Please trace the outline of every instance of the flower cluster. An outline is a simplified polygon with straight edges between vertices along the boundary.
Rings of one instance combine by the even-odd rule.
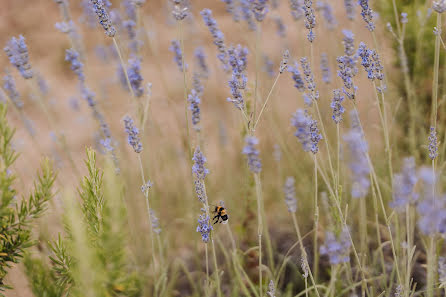
[[[153,232],[157,233],[155,234],[160,234],[162,230],[160,226],[159,219],[156,215],[154,211],[151,209],[150,208],[151,221]]]
[[[207,64],[206,61],[206,56],[203,48],[201,47],[197,47],[194,52],[195,59],[196,61],[196,65],[198,66],[200,75],[202,77],[208,77],[209,73],[209,69]]]
[[[197,146],[194,152],[194,155],[192,159],[194,163],[192,167],[192,171],[195,175],[198,180],[204,180],[205,177],[209,174],[209,170],[206,168],[204,164],[206,163],[206,158],[201,151],[199,146]]]
[[[217,56],[217,57],[223,65],[223,68],[226,72],[229,68],[227,60],[227,56],[226,47],[224,41],[224,34],[219,30],[217,26],[217,22],[215,20],[212,16],[212,11],[209,9],[203,9],[200,14],[202,15],[204,23],[205,23],[214,39],[214,44],[216,45],[219,52]]]
[[[438,13],[442,13],[446,11],[446,0],[440,0],[436,1],[433,1],[432,9],[436,11]]]
[[[198,225],[196,231],[200,233],[202,237],[202,241],[205,243],[209,242],[210,236],[211,231],[213,230],[213,226],[211,225],[210,218],[206,213],[204,209],[201,209],[202,213],[199,217],[198,221]]]
[[[286,38],[286,27],[281,17],[279,16],[277,16],[273,18],[273,19],[276,25],[277,30],[276,31],[277,35],[284,38],[285,36]]]
[[[255,17],[258,22],[262,22],[264,19],[266,15],[269,10],[267,6],[267,0],[249,0],[251,4],[251,9]]]
[[[317,10],[321,10],[322,11],[322,15],[325,22],[326,26],[328,30],[332,30],[336,28],[337,22],[333,13],[333,9],[331,5],[327,2],[323,2],[319,1],[321,2],[317,2]]]
[[[200,106],[199,106],[201,101],[199,95],[199,93],[194,89],[192,89],[190,94],[188,96],[188,102],[190,103],[189,108],[192,114],[191,120],[195,130],[198,131],[200,130],[199,124],[200,122]]]
[[[144,192],[144,194],[150,190],[153,186],[153,185],[152,181],[148,180],[146,183],[141,186],[141,190],[143,194]]]
[[[356,66],[357,57],[355,53],[354,44],[354,35],[351,31],[347,30],[343,30],[344,37],[343,42],[345,55],[338,57],[337,60],[339,69],[337,73],[339,77],[343,80],[344,85],[343,90],[344,94],[350,99],[354,99],[356,94],[357,88],[353,82],[353,77],[357,74],[358,70]]]
[[[289,0],[289,2],[291,14],[294,20],[296,21],[302,18],[304,14],[303,5],[303,0]]]
[[[25,38],[20,34],[19,38],[13,37],[9,40],[4,50],[9,59],[10,63],[17,68],[24,79],[29,79],[33,77],[33,72],[30,65],[29,60],[29,55],[27,46],[25,42]]]
[[[417,183],[418,179],[415,166],[415,159],[412,157],[403,159],[403,167],[401,172],[394,175],[393,182],[393,199],[390,204],[390,206],[398,211],[404,211],[407,204],[415,202],[418,198],[418,195],[414,191],[415,184]]]
[[[188,13],[187,15],[188,8],[185,0],[173,0],[174,4],[174,7],[172,11],[172,14],[177,21],[180,21],[187,17]]]
[[[178,40],[174,40],[171,42],[171,46],[169,48],[170,51],[174,53],[174,60],[178,67],[181,72],[183,72],[183,56],[182,51],[180,46],[180,42]],[[187,64],[184,63],[184,68],[188,69],[187,68]]]
[[[320,246],[320,253],[329,257],[329,261],[331,265],[335,265],[343,263],[346,263],[350,261],[350,257],[349,255],[350,251],[351,243],[349,236],[349,230],[345,227],[340,234],[337,239],[333,232],[326,232],[325,240],[324,244]]]
[[[248,164],[251,171],[251,172],[256,173],[260,173],[262,168],[262,165],[259,156],[259,152],[255,146],[259,143],[258,139],[253,136],[248,136],[244,139],[246,144],[241,153],[247,156]]]
[[[341,105],[344,100],[344,96],[342,94],[341,90],[337,89],[333,91],[333,99],[330,106],[333,110],[332,118],[336,124],[338,124],[342,121],[343,117],[343,113],[345,112],[345,108]]]
[[[235,48],[231,46],[228,50],[229,58],[229,64],[232,69],[232,75],[231,79],[228,83],[231,90],[232,98],[227,98],[228,101],[233,103],[235,107],[239,109],[243,109],[245,105],[241,90],[246,89],[247,79],[245,72],[247,65],[247,61],[248,49],[239,45]]]
[[[361,42],[358,48],[358,52],[357,52],[359,56],[362,60],[361,64],[364,68],[368,75],[368,79],[373,80],[377,79],[382,81],[384,78],[383,67],[380,61],[378,53],[374,50],[368,49],[365,43]]]
[[[85,77],[83,67],[84,66],[80,59],[79,54],[76,50],[72,49],[67,49],[66,51],[65,60],[71,64],[70,69],[77,75],[80,82],[84,82],[85,81]]]
[[[90,0],[93,5],[94,10],[97,15],[99,19],[99,23],[101,24],[105,31],[106,35],[110,37],[114,37],[116,33],[116,30],[111,21],[109,15],[106,10],[104,4],[105,3],[101,0]]]
[[[352,185],[351,194],[353,198],[362,198],[366,196],[370,186],[370,182],[369,178],[370,170],[369,164],[367,158],[368,148],[368,144],[364,137],[361,127],[359,125],[359,121],[358,114],[353,110],[350,115],[352,124],[351,125],[351,129],[343,138],[347,144],[349,149],[350,162],[349,166],[352,173]]]
[[[304,92],[305,90],[305,84],[299,71],[299,66],[297,62],[294,62],[294,66],[288,66],[288,72],[292,73],[292,79],[294,80],[295,84],[294,86],[301,92]]]
[[[276,297],[276,291],[274,283],[273,279],[272,281],[271,279],[269,284],[267,293],[269,297]]]
[[[367,24],[366,26],[369,31],[374,31],[375,27],[374,23],[373,22],[373,12],[371,8],[369,6],[369,1],[367,0],[359,0],[358,2],[362,9],[361,14],[361,15],[363,19]]]
[[[248,26],[248,27],[251,31],[255,31],[257,28],[257,26],[254,20],[253,13],[251,7],[250,0],[240,0],[240,7],[242,14],[242,18],[247,22]]]
[[[135,127],[133,121],[129,116],[125,116],[123,120],[125,125],[125,130],[128,135],[128,141],[129,145],[133,148],[136,153],[141,153],[142,149],[142,145],[140,141],[138,128]]]
[[[310,98],[310,102],[319,98],[319,93],[316,89],[316,84],[314,78],[314,76],[309,63],[308,58],[304,57],[300,59],[301,65],[303,71],[304,77],[306,84],[307,89],[309,93],[309,94],[306,95]],[[312,104],[307,104],[310,105]]]
[[[10,99],[17,109],[22,109],[24,105],[17,90],[14,79],[13,78],[10,74],[6,74],[3,78],[3,86],[5,91]]]
[[[354,0],[344,0],[344,6],[346,11],[347,17],[350,20],[354,20],[355,18],[355,5]]]
[[[430,134],[428,138],[429,142],[429,156],[431,160],[433,160],[437,158],[438,154],[438,147],[436,131],[434,127],[431,127],[430,130]]]
[[[289,62],[290,55],[288,50],[285,50],[283,54],[282,60],[279,69],[279,73],[282,74],[287,68],[287,66]]]
[[[285,202],[287,206],[289,212],[295,213],[297,209],[297,204],[295,186],[295,181],[294,177],[287,177],[283,189],[285,196]]]
[[[130,58],[128,62],[129,65],[127,69],[127,73],[130,84],[136,97],[141,97],[144,93],[144,87],[142,86],[143,80],[143,78],[141,74],[141,60],[138,58]]]
[[[316,20],[313,7],[312,6],[312,0],[304,0],[304,4],[303,7],[305,14],[305,26],[309,31],[307,38],[310,42],[313,42],[316,36],[313,30],[315,28],[316,24]]]
[[[315,155],[318,151],[318,144],[321,139],[322,141],[322,136],[319,132],[317,125],[317,121],[312,118],[307,112],[302,110],[303,109],[298,109],[293,115],[291,122],[292,126],[296,128],[295,136],[297,137],[299,141],[302,145],[305,152],[311,151]]]
[[[322,74],[322,79],[324,83],[329,84],[331,81],[331,72],[329,64],[328,57],[326,53],[322,53],[321,56],[321,65],[320,63]]]

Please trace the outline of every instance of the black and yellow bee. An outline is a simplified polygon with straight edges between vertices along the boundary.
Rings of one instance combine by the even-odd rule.
[[[217,206],[215,206],[215,208],[214,213],[217,214],[213,217],[214,223],[215,224],[218,222],[226,224],[229,218],[229,217],[226,210],[223,206],[219,205]],[[221,218],[221,222],[220,220]]]

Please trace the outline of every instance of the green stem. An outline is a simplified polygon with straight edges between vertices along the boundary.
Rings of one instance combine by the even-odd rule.
[[[276,77],[274,82],[263,105],[258,117],[257,118],[254,125],[253,131],[255,131],[257,125],[262,115],[262,114],[265,109],[269,99],[273,91],[280,76],[280,72]]]
[[[436,34],[435,45],[434,67],[434,73],[433,86],[432,93],[433,95],[432,114],[431,122],[433,127],[436,128],[437,115],[438,97],[438,88],[439,70],[440,48],[440,37]],[[437,27],[440,31],[441,25],[441,14],[437,12]]]
[[[262,234],[263,230],[262,213],[262,195],[260,178],[259,173],[255,173],[254,175],[256,188],[257,205],[258,219],[258,234],[259,256],[258,268],[259,278],[259,293],[260,297],[264,296],[263,295],[262,271]]]
[[[124,62],[122,54],[120,48],[118,44],[117,37],[113,37],[113,41],[114,45],[119,57],[121,65],[122,68],[126,79],[127,85],[131,94],[132,98],[136,99],[134,92],[129,79],[126,65]],[[130,101],[129,102],[130,104]]]
[[[155,247],[153,235],[154,233],[152,224],[152,220],[150,208],[149,193],[149,189],[144,190],[144,194],[146,205],[148,215],[149,223],[150,228],[149,228],[151,243],[152,252],[152,256],[154,267],[154,273],[156,273],[157,262],[156,260],[155,251]],[[145,178],[143,165],[142,160],[140,154],[136,154],[138,155],[139,166],[140,168],[141,178],[144,186],[145,184],[146,186],[146,182]]]
[[[184,43],[183,28],[182,23],[180,20],[178,23],[178,32],[179,37],[182,56],[181,63],[182,61],[183,82],[183,88],[184,92],[182,93],[184,94],[185,110],[186,130],[187,136],[187,142],[189,154],[190,159],[192,157],[192,153],[191,149],[190,140],[189,123],[188,116],[188,103],[187,84],[186,74],[185,63],[185,56]]]
[[[319,217],[318,194],[318,186],[317,163],[317,159],[315,154],[313,155],[314,161],[314,187],[315,185],[314,192],[314,226],[313,249],[313,258],[314,256],[313,266],[314,276],[316,281],[316,283],[318,278],[319,262],[318,239],[318,233]]]

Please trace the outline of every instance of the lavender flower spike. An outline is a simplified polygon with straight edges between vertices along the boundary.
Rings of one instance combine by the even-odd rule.
[[[363,19],[367,24],[366,26],[369,31],[374,31],[375,27],[374,23],[373,22],[373,13],[372,9],[370,9],[368,0],[359,0],[358,2],[362,9],[361,16],[362,14]]]
[[[353,20],[355,19],[355,7],[354,9],[355,4],[354,0],[344,0],[344,4],[347,16],[348,19],[352,21]]]
[[[226,48],[224,41],[224,34],[219,30],[217,26],[217,22],[215,20],[212,15],[212,11],[209,9],[204,9],[199,13],[202,15],[204,23],[205,23],[214,39],[214,44],[217,46],[219,53],[217,56],[218,58],[221,62],[225,71],[229,70],[227,59],[227,55]]]
[[[437,158],[438,154],[438,147],[436,131],[434,127],[431,127],[430,130],[430,134],[428,138],[429,140],[429,156],[431,160],[433,160]]]
[[[373,81],[377,79],[382,81],[384,78],[383,67],[380,60],[378,53],[374,50],[368,49],[365,43],[361,42],[358,49],[358,55],[361,57],[362,61],[361,65],[363,66],[368,75],[368,78]]]
[[[141,63],[140,59],[136,58],[133,58],[128,61],[129,65],[127,71],[130,84],[133,90],[136,97],[141,97],[144,93],[144,88],[142,85],[143,81],[143,77],[141,75]]]
[[[202,209],[202,213],[199,217],[198,221],[198,225],[196,231],[200,233],[202,237],[202,241],[205,243],[207,243],[208,242],[210,238],[210,234],[213,229],[213,227],[210,223],[210,217],[205,213],[204,209]]]
[[[173,15],[176,20],[179,21],[183,20],[188,15],[187,12],[188,8],[185,0],[173,0],[174,4],[174,8],[172,12]]]
[[[195,175],[198,180],[204,180],[207,175],[209,174],[209,170],[205,167],[206,159],[205,157],[201,151],[199,146],[197,146],[194,152],[194,155],[192,159],[194,163],[192,167],[192,171]]]
[[[6,74],[3,78],[3,82],[4,82],[3,86],[8,96],[17,109],[22,109],[24,105],[25,104],[21,101],[20,96],[17,90],[14,79],[13,78],[10,74]]]
[[[394,175],[393,184],[393,199],[389,205],[397,211],[405,211],[405,206],[416,201],[418,199],[418,195],[414,191],[415,184],[417,183],[418,179],[415,166],[415,159],[413,157],[405,158],[403,162],[403,167],[401,172]]]
[[[199,106],[201,101],[199,97],[199,95],[195,89],[191,89],[191,94],[188,95],[188,101],[190,104],[189,109],[192,113],[192,117],[191,118],[193,126],[196,131],[200,131],[199,122],[200,124],[200,106]]]
[[[105,8],[104,3],[102,0],[90,0],[90,1],[93,5],[94,10],[97,15],[99,19],[99,23],[101,24],[104,29],[107,36],[110,37],[114,37],[116,33],[116,30],[112,23],[109,15]]]
[[[352,124],[352,129],[342,138],[347,142],[350,153],[350,169],[352,173],[352,185],[351,194],[353,198],[363,198],[367,195],[370,185],[369,175],[370,173],[370,168],[367,159],[368,146],[367,142],[364,138],[361,127],[359,125],[359,120],[356,112],[352,111],[350,116]]]
[[[343,108],[342,103],[344,101],[344,97],[339,89],[335,89],[337,90],[333,90],[333,98],[332,102],[330,106],[333,110],[333,113],[332,118],[336,124],[338,124],[342,121],[343,117],[343,113],[345,112],[344,106]]]
[[[29,79],[33,77],[33,72],[30,65],[29,60],[28,48],[25,42],[25,38],[20,34],[19,38],[13,37],[9,40],[4,50],[9,59],[10,63],[17,68],[24,79]]]
[[[176,63],[180,71],[183,72],[183,55],[181,49],[179,41],[175,40],[174,39],[171,43],[171,45],[169,48],[170,51],[174,53],[174,60]],[[187,65],[185,64],[184,63],[184,68],[188,69],[187,68]]]
[[[283,189],[285,196],[285,202],[287,206],[289,212],[294,213],[295,213],[297,209],[297,205],[295,187],[295,181],[294,177],[287,177]]]
[[[296,129],[295,135],[298,139],[301,144],[302,144],[304,151],[308,152],[310,151],[315,155],[318,151],[318,144],[322,137],[317,126],[317,121],[312,119],[312,117],[305,111],[298,109],[292,118],[291,123]]]
[[[337,60],[339,69],[337,73],[339,77],[343,80],[344,84],[343,90],[345,95],[350,99],[354,99],[356,94],[357,87],[353,83],[353,77],[357,74],[358,70],[356,66],[357,57],[355,52],[354,43],[354,35],[351,31],[347,30],[343,30],[344,37],[343,42],[345,51],[345,55],[338,57]]]
[[[330,67],[327,54],[326,53],[322,53],[321,56],[321,63],[322,79],[324,83],[329,84],[331,81],[331,74]]]
[[[74,49],[72,48],[73,49],[68,49],[66,50],[65,61],[69,61],[71,65],[70,69],[77,75],[80,82],[84,82],[85,81],[85,77],[83,67],[84,66],[80,59],[79,53]]]
[[[442,13],[446,11],[446,0],[440,0],[436,1],[433,1],[432,9],[436,11],[438,13]]]
[[[249,0],[251,5],[251,9],[255,17],[258,22],[262,22],[264,19],[266,15],[266,14],[269,10],[267,4],[267,0]]]
[[[142,145],[140,141],[139,134],[139,129],[134,126],[133,121],[129,116],[124,117],[125,130],[128,135],[128,141],[129,145],[131,145],[136,153],[141,153],[142,149]]]
[[[256,147],[258,143],[258,139],[253,136],[247,136],[245,139],[246,146],[243,149],[242,154],[246,155],[247,157],[249,167],[252,173],[260,173],[262,168],[262,165],[259,156],[259,152]]]
[[[333,232],[327,232],[326,235],[324,244],[320,246],[320,253],[329,257],[330,264],[334,265],[342,263],[346,263],[350,261],[349,253],[350,245],[351,247],[351,242],[349,238],[349,230],[346,228],[342,230],[342,232],[337,239]]]
[[[316,37],[314,32],[313,31],[316,25],[316,20],[314,12],[314,10],[312,7],[312,0],[304,0],[304,4],[303,8],[305,13],[306,20],[305,18],[305,26],[309,31],[307,38],[310,42],[313,42],[315,38]]]

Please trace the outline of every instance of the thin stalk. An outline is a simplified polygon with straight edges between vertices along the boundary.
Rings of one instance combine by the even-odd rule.
[[[127,70],[126,65],[124,62],[120,48],[118,44],[118,42],[117,37],[113,37],[113,41],[114,45],[119,57],[121,65],[122,68],[126,79],[127,85],[131,93],[132,98],[135,100],[136,100],[136,98],[132,87],[129,79]],[[130,99],[129,102],[130,104]]]
[[[340,179],[340,128],[339,124],[336,125],[337,139],[337,159],[336,157],[337,164],[336,171],[337,169],[336,180],[336,187],[335,192],[336,190],[336,196],[339,201],[340,201],[339,193]]]
[[[318,277],[319,263],[318,241],[318,234],[319,216],[318,195],[318,185],[317,164],[317,159],[315,154],[313,155],[314,161],[314,186],[315,184],[314,191],[314,227],[313,248],[313,258],[314,256],[313,266],[314,276],[317,282]]]
[[[259,276],[259,293],[260,297],[264,296],[263,295],[262,280],[262,234],[263,230],[262,213],[262,195],[261,188],[260,177],[258,173],[254,174],[256,189],[257,204],[258,220],[258,233],[259,255],[258,270]]]
[[[221,293],[220,283],[218,267],[217,262],[215,246],[213,238],[212,237],[211,241],[213,252],[213,257],[215,272],[216,276],[217,290],[217,296],[220,297],[222,296]]]
[[[265,101],[254,125],[253,130],[255,131],[257,125],[261,117],[263,112],[265,109],[269,99],[273,91],[278,80],[280,76],[280,72],[276,77],[272,86]]]
[[[183,84],[185,108],[186,131],[187,135],[188,147],[189,153],[189,157],[192,157],[192,153],[191,149],[190,140],[189,123],[188,118],[188,108],[187,81],[186,77],[185,60],[184,42],[183,29],[182,23],[180,20],[178,23],[178,32],[180,43],[182,58],[181,60],[182,64],[183,80]]]
[[[205,246],[205,250],[206,266],[206,284],[207,288],[206,295],[210,294],[209,293],[209,287],[210,283],[209,278],[209,263],[208,250],[208,246],[206,242]]]
[[[222,296],[221,295],[220,282],[218,268],[216,257],[216,251],[214,241],[212,235],[211,236],[211,240],[213,256],[215,273],[216,280],[217,286],[217,293],[218,297]],[[206,187],[204,181],[200,181],[202,184],[205,198],[204,207],[206,211],[206,216],[210,218],[209,207],[207,194]],[[206,265],[208,281],[208,286],[209,284],[209,279],[208,262],[207,253],[206,255]],[[206,253],[207,251],[207,242],[206,244]]]
[[[431,119],[432,125],[435,129],[436,127],[437,116],[438,100],[438,88],[439,70],[440,48],[440,37],[436,34],[435,45],[434,67],[434,72],[433,87],[432,91],[433,97],[432,112]],[[441,14],[437,12],[437,28],[441,29]]]
[[[360,210],[360,215],[359,224],[361,232],[360,237],[360,247],[362,256],[362,260],[365,260],[367,253],[367,221],[366,202],[365,197],[361,197],[363,198],[359,198]],[[365,264],[364,262],[363,265]]]
[[[255,71],[255,84],[254,97],[253,116],[255,119],[257,107],[258,87],[259,80],[260,62],[260,54],[261,48],[260,50],[261,34],[261,22],[257,22],[256,38],[255,47],[256,68]]]
[[[307,259],[307,254],[303,244],[303,242],[299,227],[297,221],[296,214],[294,213],[293,212],[292,216],[295,229],[297,235],[301,250],[302,256],[303,256],[306,263],[304,264],[307,266],[310,278],[311,281],[315,290],[317,297],[320,297],[319,291],[318,290],[311,270],[308,264]],[[308,296],[308,293],[305,295]]]
[[[339,265],[335,265],[334,268],[332,264],[331,271],[330,280],[329,285],[326,291],[324,296],[327,297],[331,296],[332,295],[331,293],[336,281],[336,277],[339,270]]]
[[[378,107],[380,117],[383,130],[384,139],[388,158],[388,167],[390,179],[390,184],[392,187],[393,183],[393,172],[391,150],[390,146],[389,133],[387,121],[387,118],[385,110],[385,105],[384,94],[385,93],[381,92],[382,101],[380,102],[378,94],[377,87],[375,82],[373,82],[373,85],[375,97]],[[382,103],[382,108],[381,106]]]
[[[427,297],[432,297],[434,296],[435,274],[436,261],[435,260],[436,256],[436,252],[434,236],[432,235],[430,238],[428,250],[427,261]]]
[[[331,175],[335,185],[336,183],[336,178],[335,176],[331,158],[331,151],[329,146],[328,139],[327,135],[325,131],[325,128],[319,108],[317,100],[313,100],[314,104],[321,127],[322,134],[324,138],[324,142],[326,147],[329,164]]]
[[[152,258],[154,265],[154,273],[156,273],[157,261],[156,262],[155,250],[155,246],[153,236],[154,232],[153,230],[151,213],[150,208],[149,194],[149,190],[148,189],[144,191],[144,195],[146,204],[149,222],[150,227],[149,229],[151,242],[152,254]],[[142,160],[140,154],[137,154],[139,163],[140,171],[143,184],[144,186],[146,183],[143,165]]]

